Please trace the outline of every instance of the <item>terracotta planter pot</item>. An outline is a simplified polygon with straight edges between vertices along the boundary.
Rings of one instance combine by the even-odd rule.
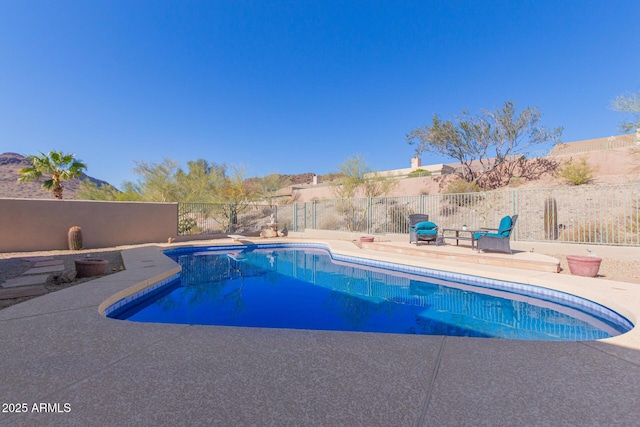
[[[374,241],[374,237],[372,236],[362,236],[364,237],[360,237],[361,244],[362,243],[368,242],[372,242]]]
[[[106,271],[108,265],[108,261],[103,259],[86,258],[82,259],[75,259],[75,266],[77,274],[77,277],[90,277],[100,275],[104,275]]]
[[[602,258],[590,256],[572,255],[567,255],[567,259],[570,272],[574,275],[589,277],[595,277],[599,270]]]

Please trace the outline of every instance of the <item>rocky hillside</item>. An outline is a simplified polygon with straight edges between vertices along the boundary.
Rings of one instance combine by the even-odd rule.
[[[31,165],[25,156],[15,153],[5,153],[0,155],[0,198],[25,198],[48,199],[53,199],[52,193],[42,189],[40,182],[35,182],[21,183],[17,181],[20,176],[18,172],[20,169],[31,166]],[[66,199],[75,199],[81,181],[87,179],[99,185],[108,184],[108,183],[83,174],[83,176],[63,183],[64,192],[62,196]]]
[[[313,183],[313,178],[316,174],[309,172],[305,173],[292,175],[288,174],[279,174],[280,179],[281,179],[284,186],[293,186],[304,185]],[[334,173],[329,173],[331,174],[318,175],[318,183],[323,183],[332,181],[340,177],[340,174]],[[256,183],[261,179],[256,177],[246,179],[246,182],[250,184]]]

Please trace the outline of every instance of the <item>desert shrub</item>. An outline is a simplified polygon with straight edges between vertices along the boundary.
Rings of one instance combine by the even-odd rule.
[[[469,182],[461,178],[457,178],[450,182],[442,193],[447,194],[473,193],[477,193],[483,191],[478,184],[474,182]]]
[[[560,236],[560,240],[569,242],[603,244],[615,244],[625,242],[626,232],[623,228],[618,227],[615,221],[605,223],[600,221],[592,221],[587,223],[561,230]]]
[[[331,214],[327,214],[321,216],[318,220],[317,228],[323,230],[340,230],[342,226],[341,220],[336,217],[335,215]]]
[[[582,157],[575,163],[572,158],[562,169],[559,175],[566,181],[574,185],[581,185],[589,183],[593,180],[593,173],[597,170],[588,164],[586,157]]]
[[[509,187],[518,187],[522,185],[526,182],[526,179],[523,177],[514,177],[516,176],[509,178]]]
[[[196,228],[197,224],[195,219],[188,217],[184,217],[179,220],[178,225],[178,232],[180,235],[192,233],[194,228]]]
[[[625,221],[626,225],[627,231],[631,233],[637,234],[640,229],[640,214],[636,213],[633,213],[630,218],[629,218]]]
[[[422,169],[416,169],[408,174],[409,179],[410,178],[419,177],[423,177],[430,176],[432,173],[430,171]]]
[[[451,181],[444,190],[443,201],[451,205],[466,206],[472,205],[482,198],[478,195],[470,194],[473,193],[481,192],[481,189],[477,183],[473,182],[469,182],[459,177],[458,179]]]
[[[443,203],[440,208],[439,213],[440,217],[449,217],[455,215],[458,211],[458,206],[454,204],[447,204]]]
[[[475,182],[469,182],[461,178],[459,178],[450,182],[446,187],[444,191],[445,194],[454,194],[467,193],[480,192],[481,190],[480,186]]]
[[[409,222],[408,217],[409,213],[404,205],[395,205],[389,207],[387,213],[387,222],[385,225],[389,233],[409,233]]]

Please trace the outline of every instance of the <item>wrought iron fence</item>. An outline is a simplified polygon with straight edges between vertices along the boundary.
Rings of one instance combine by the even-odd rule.
[[[370,234],[408,234],[408,214],[425,213],[441,228],[457,228],[466,225],[470,230],[485,227],[497,227],[502,216],[519,214],[513,239],[528,241],[549,241],[632,246],[640,245],[640,183],[615,185],[566,187],[562,188],[498,190],[489,192],[347,199],[323,199],[309,202],[272,206],[251,204],[234,216],[228,205],[181,203],[179,207],[179,234],[219,233],[259,231],[265,227],[273,213],[280,230],[302,231],[312,229],[358,232]]]
[[[360,232],[371,234],[386,233],[408,233],[407,216],[412,213],[425,213],[442,228],[457,228],[465,225],[469,228],[496,227],[504,215],[519,214],[513,239],[517,240],[538,241],[550,241],[633,246],[640,244],[640,183],[602,186],[584,186],[542,189],[493,191],[489,192],[392,197],[344,200],[340,199],[327,199],[293,205],[294,214],[298,221],[291,229],[301,231],[306,228]]]
[[[517,238],[521,240],[540,241],[553,241],[598,244],[635,246],[640,244],[640,184],[622,184],[618,185],[567,187],[542,190],[523,190],[514,192],[517,199],[517,213],[519,213]]]
[[[239,232],[253,232],[258,231],[270,221],[270,216],[273,211],[269,205],[242,205],[202,203],[178,203],[178,235],[213,234]]]

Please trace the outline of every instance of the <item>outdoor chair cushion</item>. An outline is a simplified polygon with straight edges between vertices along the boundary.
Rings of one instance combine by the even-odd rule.
[[[437,235],[438,232],[437,229],[426,230],[422,229],[423,230],[418,230],[417,229],[416,234],[421,236],[430,235]]]
[[[508,237],[510,233],[510,230],[512,226],[512,219],[510,216],[506,216],[501,219],[499,226],[498,233],[499,234],[503,237]]]
[[[415,229],[418,233],[421,231],[432,230],[437,229],[437,225],[435,223],[428,221],[423,221],[425,222],[420,222],[415,225]]]
[[[428,242],[437,240],[438,232],[438,228],[436,224],[428,220],[428,215],[415,215],[414,217],[418,216],[417,220],[418,222],[410,226],[410,243],[416,243],[416,245],[421,241],[426,241]]]
[[[497,233],[477,232],[475,233],[474,234],[474,239],[477,240],[481,238],[479,237],[485,236],[489,237],[504,238],[509,237],[508,234],[506,235],[501,234]]]

